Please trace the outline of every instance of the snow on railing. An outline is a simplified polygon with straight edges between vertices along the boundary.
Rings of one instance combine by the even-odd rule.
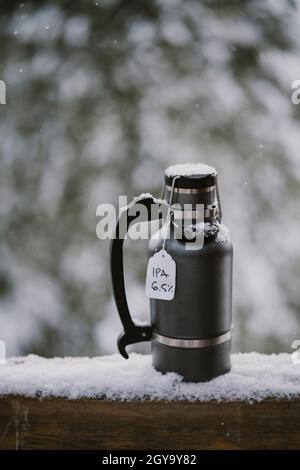
[[[205,402],[210,400],[239,401],[260,401],[270,398],[287,399],[300,398],[300,365],[294,362],[290,354],[268,355],[253,353],[232,354],[232,368],[231,372],[206,383],[195,384],[182,382],[181,377],[174,373],[162,374],[154,370],[151,364],[151,356],[132,353],[129,360],[125,360],[118,355],[89,358],[59,358],[47,359],[32,355],[25,357],[8,359],[6,364],[0,366],[0,396],[11,395],[29,397],[61,397],[69,399],[92,398],[105,398],[111,400],[184,400]]]

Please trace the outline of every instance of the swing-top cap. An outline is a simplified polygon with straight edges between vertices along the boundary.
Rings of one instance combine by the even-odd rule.
[[[216,185],[217,176],[217,172],[215,168],[211,166],[205,164],[195,163],[189,164],[179,164],[168,167],[165,171],[165,183],[167,187],[172,187],[173,179],[177,177],[174,183],[174,188],[193,189],[209,188]]]

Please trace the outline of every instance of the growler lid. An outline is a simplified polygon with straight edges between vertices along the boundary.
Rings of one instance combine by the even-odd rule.
[[[165,171],[165,185],[171,187],[174,177],[179,176],[174,183],[174,188],[198,189],[211,187],[216,185],[217,176],[217,172],[215,168],[211,166],[204,164],[179,164],[168,167]]]

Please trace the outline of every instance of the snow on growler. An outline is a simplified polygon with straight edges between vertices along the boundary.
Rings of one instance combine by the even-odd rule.
[[[124,329],[118,340],[118,348],[123,357],[127,358],[126,345],[151,340],[153,365],[160,373],[175,372],[181,375],[185,381],[196,382],[206,381],[229,371],[231,366],[230,357],[232,317],[232,269],[233,249],[228,229],[222,224],[222,214],[217,181],[217,172],[213,167],[202,164],[183,164],[169,167],[165,172],[164,200],[157,200],[147,194],[135,201],[147,208],[148,220],[153,216],[152,206],[157,203],[168,208],[165,224],[161,228],[149,241],[149,260],[146,285],[146,294],[150,299],[151,325],[145,326],[135,325],[129,312],[125,292],[123,266],[123,241],[119,228],[123,217],[126,217],[127,231],[130,224],[135,224],[137,215],[128,215],[129,207],[134,214],[134,202],[120,215],[111,246],[111,270],[114,295],[117,307]]]

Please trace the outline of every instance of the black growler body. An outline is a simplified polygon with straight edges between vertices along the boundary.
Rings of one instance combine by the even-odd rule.
[[[125,330],[119,337],[118,344],[120,353],[127,359],[126,346],[136,342],[151,340],[152,347],[153,367],[162,373],[175,372],[181,375],[185,381],[199,382],[209,380],[230,370],[230,354],[232,319],[232,270],[233,248],[230,239],[222,233],[222,214],[217,181],[217,174],[214,168],[196,164],[187,176],[185,166],[178,165],[166,171],[164,192],[171,216],[167,220],[166,224],[152,238],[149,243],[149,258],[164,248],[176,263],[176,285],[175,294],[172,300],[164,300],[157,298],[150,298],[151,326],[138,326],[133,323],[128,308],[124,284],[122,247],[123,239],[119,232],[120,218],[117,225],[114,239],[111,246],[111,266],[114,294],[119,314]],[[151,207],[156,201],[150,195],[138,201],[147,208],[149,221],[152,214]],[[185,236],[187,224],[192,231],[200,231],[202,238],[195,243]],[[136,215],[130,215],[127,209],[127,227],[135,221]],[[200,228],[197,226],[199,207],[201,207],[203,218]]]
[[[230,342],[232,320],[231,315],[232,267],[232,245],[230,241],[220,243],[212,239],[205,240],[201,250],[191,251],[186,250],[183,241],[171,237],[165,247],[177,265],[176,294],[173,300],[167,301],[156,299],[150,299],[152,333],[152,344],[153,364],[156,369],[162,372],[176,372],[183,376],[186,381],[205,381],[230,370]],[[152,239],[149,245],[150,257],[161,248],[162,240]]]

